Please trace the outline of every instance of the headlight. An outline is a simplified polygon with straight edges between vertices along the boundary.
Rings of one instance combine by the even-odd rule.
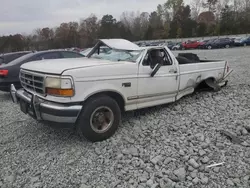
[[[72,87],[72,83],[70,78],[49,77],[47,77],[45,81],[45,87],[52,88],[67,89],[73,88]]]
[[[45,83],[46,93],[50,95],[61,96],[68,97],[72,97],[74,95],[73,84],[71,79],[70,78],[54,77],[47,77],[45,81]]]

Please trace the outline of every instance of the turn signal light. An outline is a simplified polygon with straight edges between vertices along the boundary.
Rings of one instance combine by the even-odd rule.
[[[8,70],[0,70],[0,76],[7,76],[8,74]]]
[[[52,95],[66,97],[72,97],[74,94],[73,89],[63,89],[51,88],[47,88],[46,91],[47,94]]]

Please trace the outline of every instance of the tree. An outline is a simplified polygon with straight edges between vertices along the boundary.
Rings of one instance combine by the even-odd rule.
[[[196,32],[198,37],[202,37],[206,35],[207,27],[208,26],[204,23],[198,23],[197,26]]]
[[[205,11],[205,12],[200,13],[199,17],[198,15],[197,22],[200,23],[205,23],[207,25],[211,25],[215,24],[215,16],[213,12],[209,11]]]
[[[98,20],[96,16],[94,15],[90,15],[89,17],[80,21],[79,31],[80,41],[80,46],[89,47],[90,47],[95,44],[94,43],[95,39],[99,38],[98,37],[99,28],[100,24],[99,25]]]
[[[109,14],[105,15],[104,15],[101,20],[100,24],[99,35],[100,38],[113,38],[117,36],[117,30],[116,19],[111,15],[107,15]]]
[[[197,19],[200,13],[202,6],[204,2],[204,0],[195,0],[191,1],[191,5],[190,3],[191,7],[192,13],[191,17],[195,20]]]
[[[80,41],[76,39],[80,38],[78,37],[80,36],[78,30],[79,32],[79,24],[76,22],[69,22],[69,31],[68,38],[70,47],[79,47],[80,45]]]
[[[218,3],[218,0],[205,0],[207,1],[203,3],[203,7],[206,8],[208,8],[208,11],[211,12],[215,12],[216,8],[216,4]]]
[[[123,12],[120,18],[120,20],[123,24],[124,26],[128,28],[132,31],[134,16],[135,18],[135,13],[133,12]]]
[[[55,44],[56,42],[55,46],[58,48],[67,48],[71,46],[71,45],[68,39],[69,34],[70,30],[69,24],[67,23],[61,23],[61,24],[57,29],[56,27],[55,34]]]
[[[157,7],[157,15],[159,15],[162,21],[163,19],[164,21],[164,14],[165,12],[163,7],[160,3]]]
[[[220,30],[221,34],[231,34],[232,29],[233,31],[234,23],[234,11],[232,11],[231,7],[227,5],[222,9],[221,15],[220,26]]]
[[[60,48],[81,47],[81,48],[92,47],[95,43],[97,38],[124,38],[132,41],[137,40],[142,40],[161,39],[181,37],[189,37],[224,34],[241,34],[250,32],[250,0],[191,0],[190,4],[184,4],[182,0],[166,0],[165,4],[159,4],[152,13],[144,12],[123,12],[119,21],[109,14],[105,15],[100,20],[93,14],[84,19],[80,19],[80,22],[74,22],[62,23],[58,26],[54,28],[47,27],[35,29],[30,35],[20,34],[5,36],[0,37],[0,52],[7,52],[21,50],[40,50]]]
[[[172,13],[172,19],[173,19],[176,13],[180,7],[184,5],[183,0],[167,0],[166,4],[165,2],[164,5],[165,10],[171,13]]]
[[[141,35],[144,36],[149,26],[149,13],[145,12],[143,12],[140,14],[140,18],[141,30]]]
[[[195,36],[196,30],[196,23],[195,21],[191,19],[191,10],[189,5],[185,6],[180,6],[173,19],[170,26],[170,36],[173,37],[188,37]]]
[[[128,28],[121,22],[117,22],[117,33],[120,35],[117,37],[129,40],[134,40],[134,37],[129,28]]]
[[[145,33],[144,37],[142,37],[146,40],[151,40],[153,37],[153,29],[151,25],[150,24],[146,32]]]
[[[157,12],[155,11],[151,13],[149,17],[149,23],[150,27],[149,29],[151,30],[148,31],[152,30],[152,37],[154,39],[159,39],[163,38],[164,34],[165,36],[163,24],[162,23],[161,16],[157,14]]]

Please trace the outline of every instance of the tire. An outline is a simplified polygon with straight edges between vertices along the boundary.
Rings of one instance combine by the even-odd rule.
[[[226,45],[225,48],[229,48],[230,46],[231,45]]]
[[[207,48],[210,49],[212,49],[212,46],[208,46]]]
[[[121,111],[119,106],[115,100],[108,96],[104,95],[100,95],[89,99],[83,107],[82,111],[79,116],[76,125],[76,130],[80,137],[83,137],[92,142],[96,142],[105,140],[111,137],[116,131],[117,130],[121,120]],[[96,109],[98,112],[98,108],[99,110],[104,109],[110,111],[110,120],[110,125],[106,126],[105,130],[98,129],[96,125],[93,121],[95,118]],[[103,117],[96,117],[97,122],[98,121],[105,121],[106,123],[98,123],[98,125],[100,129],[100,124],[107,124],[107,119],[109,119],[109,118],[105,117],[104,112],[102,116]]]

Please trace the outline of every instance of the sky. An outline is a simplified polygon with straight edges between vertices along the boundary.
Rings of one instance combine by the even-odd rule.
[[[120,19],[120,15],[125,11],[130,11],[151,12],[156,10],[158,4],[163,4],[167,0],[0,0],[0,35],[7,35],[19,33],[24,34],[29,34],[33,32],[37,28],[50,27],[54,27],[58,26],[63,22],[75,21],[79,21],[89,16],[93,13],[99,18],[106,14],[112,14],[115,18]],[[189,0],[183,0],[187,2]]]

